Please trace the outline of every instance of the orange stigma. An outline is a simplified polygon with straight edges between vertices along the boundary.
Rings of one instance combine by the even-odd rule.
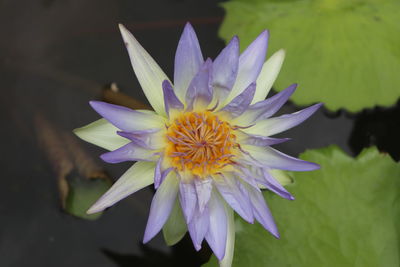
[[[208,111],[202,112],[192,112],[184,113],[175,119],[168,127],[167,133],[168,145],[166,155],[171,159],[172,165],[180,171],[189,171],[193,174],[202,177],[219,172],[225,166],[233,163],[232,157],[234,157],[233,150],[237,146],[235,141],[236,137],[233,133],[233,130],[229,123],[220,120],[218,116]]]

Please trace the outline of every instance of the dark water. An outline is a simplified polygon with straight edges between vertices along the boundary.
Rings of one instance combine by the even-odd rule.
[[[117,27],[117,23],[125,24],[171,78],[175,50],[179,36],[186,21],[191,21],[197,31],[204,55],[214,58],[224,44],[216,35],[224,13],[216,1],[175,0],[119,1],[92,0],[78,1],[44,0],[22,1],[0,0],[0,86],[2,95],[0,99],[1,134],[0,233],[0,266],[193,266],[198,266],[207,259],[210,251],[206,248],[200,253],[195,253],[190,241],[187,237],[175,247],[167,247],[160,234],[146,246],[141,244],[153,191],[149,188],[139,191],[109,210],[97,221],[84,221],[61,212],[56,180],[52,166],[38,144],[33,119],[36,114],[42,114],[48,121],[66,133],[99,118],[89,107],[87,101],[101,98],[103,87],[112,82],[117,82],[123,92],[145,102],[145,98],[131,69],[128,57]],[[318,148],[334,143],[349,153],[358,152],[363,147],[375,144],[399,159],[399,145],[399,106],[391,109],[378,109],[350,116],[342,112],[331,114],[321,110],[304,124],[284,134],[294,140],[279,146],[281,150],[292,155],[296,155],[308,148]],[[97,160],[97,164],[103,168],[116,180],[131,164],[106,164]],[[80,145],[95,159],[104,150],[79,141]],[[289,104],[283,108],[283,112],[293,112],[299,108]]]

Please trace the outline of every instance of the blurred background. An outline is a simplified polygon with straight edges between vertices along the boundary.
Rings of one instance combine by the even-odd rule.
[[[78,217],[82,214],[70,195],[80,188],[97,182],[101,191],[114,181],[129,167],[131,163],[114,165],[101,162],[98,157],[103,150],[75,138],[70,131],[100,118],[89,106],[87,101],[95,99],[135,106],[146,105],[146,100],[134,75],[117,26],[120,22],[127,27],[170,77],[172,77],[175,49],[184,25],[188,20],[195,27],[205,57],[214,58],[224,46],[224,41],[218,37],[218,31],[225,15],[219,1],[205,0],[151,0],[143,1],[121,0],[112,1],[100,0],[44,0],[22,1],[0,0],[0,86],[1,90],[0,115],[3,125],[0,132],[1,142],[0,225],[0,266],[198,266],[207,261],[211,253],[207,247],[197,254],[188,237],[174,247],[167,247],[161,234],[146,245],[141,244],[153,192],[151,187],[141,190],[108,210],[100,218],[87,220]],[[351,114],[344,111],[330,112],[322,109],[302,125],[283,134],[294,139],[278,147],[281,151],[295,156],[307,149],[336,144],[349,154],[356,155],[363,147],[375,145],[399,160],[399,104],[388,108],[374,108]],[[301,108],[289,102],[280,113],[293,112]],[[77,216],[70,215],[62,209],[67,208]],[[125,94],[133,99],[126,100]]]

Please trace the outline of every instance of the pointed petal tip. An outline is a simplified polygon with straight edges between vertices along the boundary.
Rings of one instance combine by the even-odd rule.
[[[125,36],[130,33],[129,31],[123,24],[119,23],[118,26],[119,29],[123,38],[124,40],[125,38]],[[125,43],[126,45],[126,42]]]
[[[105,208],[106,207],[102,207],[97,204],[97,202],[93,204],[86,212],[86,214],[90,215],[93,214],[103,211]]]
[[[102,160],[107,163],[119,163],[114,161],[112,157],[109,157],[113,154],[109,154],[112,152],[108,152],[104,153],[99,156],[101,160]]]
[[[236,35],[234,35],[229,42],[228,45],[230,44],[232,45],[239,46],[239,37]]]
[[[311,162],[312,168],[315,168],[311,170],[316,170],[321,169],[321,166],[319,164]]]
[[[225,256],[225,250],[221,252],[219,252],[213,251],[215,256],[217,257],[218,261],[222,261]]]
[[[89,101],[89,104],[92,108],[93,109],[97,112],[100,112],[97,110],[102,110],[103,106],[108,104],[108,103],[101,101],[96,100],[93,100]]]
[[[121,31],[126,29],[124,25],[122,23],[118,23],[118,26]]]
[[[264,29],[261,33],[260,35],[265,36],[268,38],[270,34],[269,30],[268,29]]]
[[[189,33],[193,33],[195,32],[193,27],[191,23],[190,22],[186,22],[186,23],[184,27],[184,34],[185,32]]]
[[[163,80],[162,84],[162,88],[165,89],[163,88],[171,85],[170,81],[166,79],[167,80]]]
[[[92,100],[88,102],[90,103],[89,104],[91,107],[96,106],[100,103],[98,102],[100,102],[102,101]]]
[[[291,92],[296,90],[298,86],[298,83],[295,83],[291,85],[286,89],[290,91],[291,91]]]
[[[81,131],[82,131],[81,127],[77,128],[76,128],[72,130],[73,133],[80,138],[82,137],[80,137],[81,135]]]
[[[199,251],[201,248],[202,247],[201,244],[193,244],[196,251]]]
[[[271,233],[276,239],[280,239],[281,238],[279,232],[277,231],[273,233],[272,231]]]
[[[143,241],[142,240],[143,244],[149,243],[148,242],[153,238],[150,238],[146,235],[147,231],[144,236]]]

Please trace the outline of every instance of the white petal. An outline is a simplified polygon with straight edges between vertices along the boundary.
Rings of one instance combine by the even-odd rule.
[[[186,220],[186,223],[189,224],[192,219],[195,212],[195,210],[197,202],[197,196],[194,184],[192,181],[188,182],[184,181],[181,181],[179,185],[179,196],[182,209],[184,215]]]
[[[228,220],[227,227],[227,238],[226,242],[225,255],[223,259],[219,262],[219,266],[222,267],[231,267],[233,258],[234,251],[235,237],[235,226],[233,210],[225,205],[225,209],[227,216]]]
[[[252,104],[256,103],[265,99],[276,79],[279,73],[285,57],[285,51],[282,49],[276,52],[265,62],[259,75],[256,82],[256,92],[252,102]]]
[[[213,189],[212,183],[212,179],[208,178],[206,179],[195,179],[194,182],[198,200],[199,212],[203,213],[205,206],[207,205],[211,195],[212,187]]]
[[[88,142],[96,145],[111,151],[123,146],[131,141],[118,135],[116,132],[120,130],[114,126],[104,119],[100,119],[80,128],[74,129],[74,133],[80,138]]]
[[[228,220],[227,216],[225,212],[224,202],[215,190],[213,190],[209,203],[208,207],[209,207],[210,218],[209,227],[208,231],[205,237],[210,247],[218,259],[221,260],[223,259],[225,254],[227,241],[227,226]]]
[[[256,81],[259,74],[262,68],[264,62],[268,44],[268,39],[269,35],[268,31],[263,31],[242,53],[239,58],[239,63],[236,81],[229,95],[222,106],[229,102],[238,95],[246,88],[252,83]]]
[[[139,43],[135,38],[123,25],[119,24],[119,27],[126,46],[128,51],[133,69],[136,75],[144,93],[148,100],[151,105],[158,114],[166,116],[164,107],[164,103],[162,87],[162,82],[165,80],[169,80],[166,75],[154,60],[147,52]]]
[[[123,174],[113,186],[86,212],[89,214],[99,212],[113,205],[117,202],[135,192],[153,183],[153,179],[154,173],[155,163],[149,162],[137,162]]]

